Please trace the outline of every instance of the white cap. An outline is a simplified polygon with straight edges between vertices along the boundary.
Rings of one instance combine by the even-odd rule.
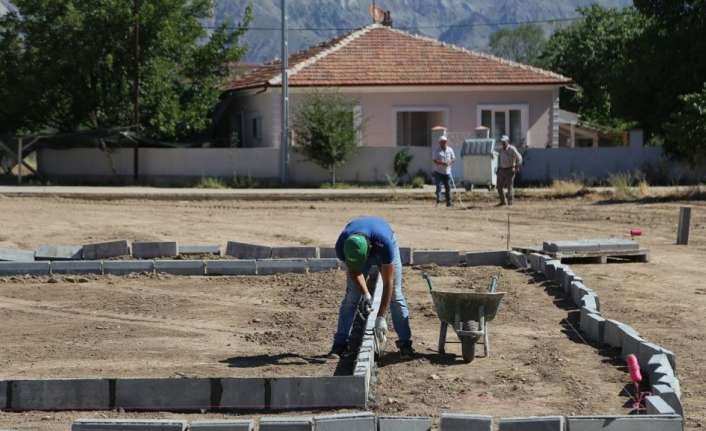
[[[448,139],[446,135],[447,134],[444,134],[440,136],[439,141],[447,141]]]
[[[510,142],[510,138],[506,135],[502,135],[502,136],[500,140],[502,142],[508,142],[508,143]]]

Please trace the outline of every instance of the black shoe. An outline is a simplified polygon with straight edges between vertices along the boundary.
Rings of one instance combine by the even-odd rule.
[[[329,357],[335,358],[339,358],[344,355],[346,351],[348,346],[345,344],[336,344],[334,343],[329,353],[328,354]]]
[[[397,342],[399,343],[397,343],[401,359],[406,360],[413,359],[415,354],[413,347],[411,342],[401,343]]]
[[[453,204],[451,203],[447,203],[446,206],[449,207],[453,207]]]

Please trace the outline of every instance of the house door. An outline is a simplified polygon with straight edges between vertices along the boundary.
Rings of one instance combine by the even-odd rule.
[[[490,131],[490,137],[499,140],[504,135],[508,135],[512,144],[519,148],[529,144],[527,131],[528,129],[528,105],[520,104],[514,105],[478,105],[478,113],[477,124],[487,127]]]

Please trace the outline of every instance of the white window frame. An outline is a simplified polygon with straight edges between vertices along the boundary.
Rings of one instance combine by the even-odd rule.
[[[522,132],[525,139],[525,144],[528,148],[530,145],[529,122],[529,103],[498,104],[494,103],[492,104],[477,104],[477,111],[476,124],[479,128],[482,124],[482,111],[487,110],[492,111],[491,119],[492,123],[490,133],[492,134],[495,129],[495,117],[494,113],[500,111],[506,113],[506,130],[509,130],[510,121],[509,110],[518,110],[521,112]],[[512,144],[517,146],[520,143],[513,142]],[[499,139],[499,137],[495,137],[495,139]]]
[[[437,125],[449,129],[450,107],[443,105],[411,105],[407,106],[403,105],[397,105],[392,107],[392,114],[391,118],[392,128],[394,131],[393,138],[394,146],[397,147],[398,128],[397,125],[397,116],[399,112],[443,112],[443,124]],[[430,147],[434,147],[433,142],[432,142]]]

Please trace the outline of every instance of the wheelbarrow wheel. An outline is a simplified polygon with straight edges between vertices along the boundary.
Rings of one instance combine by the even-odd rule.
[[[478,338],[474,336],[460,336],[462,351],[462,356],[465,363],[469,363],[473,361],[475,357],[475,348]],[[478,331],[478,321],[469,321],[467,322],[463,322],[462,327],[464,331]]]

